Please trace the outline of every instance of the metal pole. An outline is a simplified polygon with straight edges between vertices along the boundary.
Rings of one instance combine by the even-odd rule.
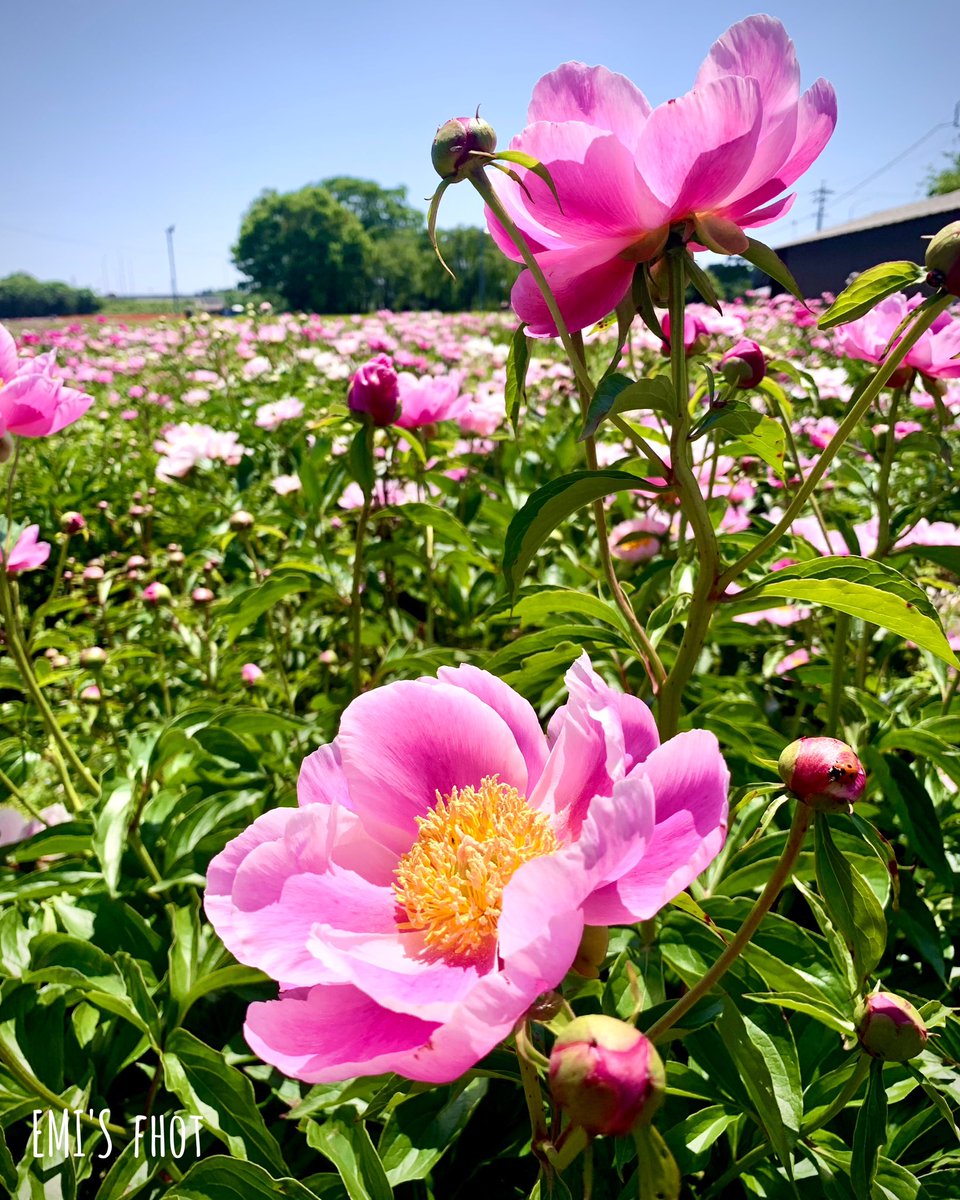
[[[171,225],[166,230],[172,296],[174,312],[179,314],[179,300],[177,291],[177,287],[173,237],[175,226]]]

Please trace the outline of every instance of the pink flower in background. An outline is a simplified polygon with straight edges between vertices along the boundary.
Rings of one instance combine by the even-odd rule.
[[[663,539],[669,532],[669,521],[655,516],[646,516],[617,523],[609,532],[609,549],[615,558],[630,562],[647,561],[660,553]]]
[[[401,428],[412,429],[447,420],[458,420],[468,410],[469,398],[461,394],[461,375],[457,370],[449,374],[437,377],[425,376],[419,378],[408,372],[403,372],[398,376],[400,405],[400,413],[394,423]]]
[[[239,435],[235,432],[220,432],[207,425],[196,425],[182,423],[165,428],[163,436],[154,443],[154,449],[161,454],[156,470],[157,477],[165,481],[186,476],[197,464],[220,460],[235,466],[247,451],[238,441]]]
[[[71,818],[70,814],[63,804],[57,803],[40,810],[40,820],[26,817],[17,810],[9,807],[0,807],[0,847],[15,844],[33,836],[46,828],[69,822]]]
[[[263,676],[264,672],[257,664],[251,663],[245,663],[241,669],[241,678],[244,684],[248,687],[252,687],[256,685]]]
[[[295,397],[287,397],[278,401],[260,406],[257,410],[255,424],[259,427],[274,432],[282,423],[302,416],[304,409],[304,403]]]
[[[924,298],[919,294],[908,298],[901,292],[883,300],[864,316],[837,329],[835,334],[837,354],[873,363],[881,361],[901,321],[921,303]],[[943,312],[909,351],[902,361],[898,374],[890,381],[895,386],[903,382],[904,369],[912,368],[931,378],[960,380],[960,319]]]
[[[697,221],[714,243],[735,254],[747,248],[743,229],[764,225],[786,212],[794,197],[781,195],[815,160],[831,136],[837,119],[834,89],[821,78],[802,96],[794,47],[780,22],[768,16],[752,16],[730,28],[712,47],[697,76],[693,90],[654,109],[631,81],[602,67],[567,62],[537,82],[528,112],[528,127],[509,144],[545,162],[557,187],[562,212],[546,184],[530,171],[522,172],[528,192],[499,176],[492,180],[506,209],[528,241],[555,294],[564,319],[572,330],[583,329],[613,310],[630,287],[636,262],[650,260],[662,251],[672,225],[684,224],[686,237]],[[535,336],[556,336],[557,329],[529,272],[522,272],[512,291],[513,307]],[[499,223],[488,211],[490,231],[504,253],[517,262],[521,258]]]
[[[271,481],[271,485],[274,491],[279,495],[286,495],[301,490],[302,485],[300,477],[296,474],[279,475]]]
[[[438,677],[392,683],[360,696],[347,707],[336,740],[311,754],[300,769],[298,808],[268,811],[210,863],[204,907],[217,932],[240,961],[259,967],[281,983],[279,999],[250,1005],[244,1030],[249,1045],[266,1061],[302,1081],[324,1082],[389,1071],[432,1083],[455,1079],[508,1035],[539,994],[557,985],[575,960],[584,924],[630,923],[649,918],[696,877],[721,849],[726,833],[728,772],[712,733],[684,732],[661,746],[651,713],[642,701],[609,688],[583,655],[567,673],[568,702],[555,713],[545,738],[530,704],[495,676],[470,666],[441,669]]]
[[[6,432],[22,437],[41,437],[57,433],[84,414],[93,402],[93,398],[78,390],[65,385],[62,379],[54,375],[55,355],[53,351],[35,358],[19,359],[12,335],[0,324],[0,435]]]
[[[50,543],[38,542],[39,525],[33,524],[24,529],[10,551],[9,560],[5,560],[1,542],[0,546],[0,564],[4,564],[9,575],[36,569],[44,565],[48,559],[51,551]]]

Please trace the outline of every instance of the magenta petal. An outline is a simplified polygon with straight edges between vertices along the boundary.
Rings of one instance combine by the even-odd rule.
[[[0,325],[0,386],[14,378],[18,369],[18,358],[15,339],[4,326]]]
[[[494,675],[468,664],[463,664],[455,668],[443,667],[438,670],[438,681],[453,686],[460,687],[474,695],[501,716],[512,732],[526,763],[528,774],[528,786],[531,790],[542,771],[548,752],[547,742],[534,709],[531,704],[511,687]],[[433,683],[428,678],[422,682]]]
[[[76,389],[64,386],[59,394],[57,407],[47,434],[55,434],[76,421],[89,409],[93,402],[93,398]]]
[[[297,797],[300,807],[315,803],[330,804],[338,803],[349,810],[354,808],[343,772],[339,749],[336,742],[323,745],[303,759],[298,777]]]
[[[614,133],[624,145],[633,150],[642,127],[651,111],[651,106],[641,91],[628,79],[601,66],[591,67],[579,62],[567,62],[541,78],[535,86],[528,111],[528,125],[540,121],[555,122],[580,121]]]
[[[635,264],[618,257],[630,243],[622,240],[609,243],[598,243],[574,250],[547,252],[538,256],[538,262],[545,275],[569,330],[573,332],[587,328],[614,310],[623,298],[632,282]],[[537,337],[554,337],[559,333],[538,286],[528,270],[524,270],[512,288],[511,303],[519,318],[528,325],[528,334]]]
[[[585,906],[586,921],[591,924],[618,923],[649,919],[700,874],[720,850],[726,837],[729,775],[714,735],[704,731],[692,731],[678,735],[657,749],[631,775],[648,778],[656,794],[656,823],[640,863],[616,884],[599,890]]]
[[[754,78],[758,83],[765,119],[775,115],[797,102],[800,90],[800,71],[794,45],[780,21],[767,15],[755,15],[736,23],[714,43],[699,71],[694,86],[698,89],[712,81],[729,75]]]
[[[252,1004],[248,1010],[244,1032],[248,1044],[259,1057],[289,1076],[311,1083],[324,1083],[395,1070],[395,1063],[404,1060],[411,1050],[426,1043],[437,1026],[414,1017],[385,1011],[356,988],[348,986],[317,986],[304,995],[281,995],[279,1000]]]
[[[424,815],[455,787],[478,787],[484,777],[498,775],[502,782],[527,794],[527,770],[517,742],[503,718],[477,697],[459,687],[415,681],[401,681],[360,696],[349,705],[342,718],[337,742],[352,801],[364,824],[381,842],[400,853],[406,852],[417,832],[416,817]]]
[[[756,80],[726,76],[656,108],[644,128],[639,152],[647,182],[655,194],[669,206],[673,220],[723,206],[752,165],[759,135],[762,113]]]

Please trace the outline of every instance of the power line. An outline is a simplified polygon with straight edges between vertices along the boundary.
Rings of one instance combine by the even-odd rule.
[[[945,128],[951,128],[960,129],[960,101],[957,101],[952,122],[940,122],[934,126],[909,147],[861,181],[852,188],[836,197],[835,204],[840,202],[871,182],[891,167],[899,163],[930,138],[935,133]]]

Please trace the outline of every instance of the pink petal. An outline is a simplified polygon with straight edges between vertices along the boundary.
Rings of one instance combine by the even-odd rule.
[[[650,780],[656,795],[656,824],[640,863],[616,883],[600,890],[583,906],[587,924],[623,923],[649,919],[693,880],[710,863],[722,847],[726,835],[729,774],[714,736],[704,730],[682,733],[658,748],[632,773]]]
[[[540,121],[556,122],[579,121],[613,132],[625,146],[633,152],[642,127],[651,111],[651,106],[641,91],[628,79],[601,66],[590,67],[578,62],[567,62],[541,78],[535,86],[528,112],[528,125]]]
[[[300,806],[316,803],[327,804],[339,804],[352,811],[354,806],[350,798],[346,780],[343,774],[339,748],[335,742],[320,747],[303,759],[298,777],[297,798]]]
[[[673,220],[722,206],[732,194],[752,164],[760,130],[762,112],[757,81],[726,76],[656,108],[644,128],[639,152],[647,182],[655,194],[669,206]]]
[[[800,93],[800,72],[793,43],[778,19],[765,15],[755,15],[736,23],[714,43],[698,73],[694,86],[698,89],[712,81],[729,75],[754,78],[758,82],[765,120],[796,104]]]
[[[0,386],[14,378],[18,369],[18,358],[15,339],[4,326],[0,325]]]
[[[438,681],[453,686],[460,687],[474,695],[501,716],[513,734],[526,763],[528,774],[528,787],[532,787],[542,772],[548,751],[547,742],[534,709],[527,700],[495,675],[467,664],[456,667],[441,667],[438,672]]]
[[[87,395],[79,390],[64,386],[59,394],[57,407],[47,434],[54,434],[73,423],[87,411],[93,402],[93,397]]]
[[[394,1063],[405,1058],[411,1050],[426,1043],[437,1026],[414,1017],[387,1011],[351,986],[317,986],[305,993],[282,994],[278,1000],[252,1004],[248,1010],[244,1032],[247,1041],[254,1053],[289,1076],[311,1083],[331,1082],[394,1070]]]
[[[358,697],[343,714],[337,740],[351,799],[364,824],[385,845],[400,853],[406,852],[417,832],[416,817],[427,814],[441,796],[449,795],[454,787],[478,787],[484,777],[498,775],[502,782],[527,794],[527,769],[517,742],[503,718],[480,699],[459,687],[415,681],[401,681]]]
[[[570,331],[581,330],[595,323],[614,310],[631,286],[635,264],[618,256],[630,244],[622,239],[614,242],[598,242],[590,246],[573,250],[546,252],[538,256],[538,262],[553,292],[562,315]],[[528,333],[535,337],[556,337],[558,331],[538,286],[528,270],[524,270],[512,288],[511,303],[519,318],[529,326]]]

